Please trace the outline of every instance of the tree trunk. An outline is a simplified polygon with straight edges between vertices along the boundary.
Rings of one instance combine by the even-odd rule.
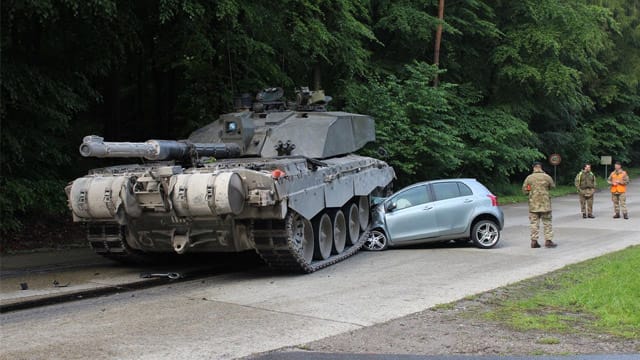
[[[314,82],[312,91],[313,90],[320,90],[322,89],[321,80],[321,65],[316,63],[313,68],[313,72]]]
[[[440,49],[442,33],[442,24],[444,16],[444,0],[439,0],[439,4],[438,15],[439,23],[437,27],[436,34],[435,42],[434,57],[434,64],[439,67],[440,55]],[[434,80],[434,87],[438,87],[439,81],[438,74],[436,73]]]

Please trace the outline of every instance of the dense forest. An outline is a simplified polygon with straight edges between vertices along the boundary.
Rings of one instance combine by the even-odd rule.
[[[232,110],[234,96],[269,86],[282,86],[290,95],[297,86],[321,87],[334,98],[330,108],[373,115],[377,124],[377,143],[363,151],[374,155],[379,146],[384,147],[402,185],[419,180],[453,176],[472,176],[492,184],[519,181],[533,160],[544,160],[550,153],[561,153],[568,180],[586,160],[597,163],[601,155],[610,155],[628,165],[640,164],[640,0],[445,0],[443,20],[438,19],[439,0],[138,0],[4,0],[1,4],[1,232],[17,231],[25,219],[64,212],[66,207],[63,189],[68,181],[103,163],[80,158],[77,148],[84,134],[99,134],[112,141],[185,138],[193,130]],[[434,57],[436,30],[443,29],[438,62]]]

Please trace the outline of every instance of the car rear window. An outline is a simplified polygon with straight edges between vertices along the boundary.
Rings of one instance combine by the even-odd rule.
[[[461,196],[468,196],[473,195],[473,194],[472,190],[465,184],[460,182],[459,181],[458,186],[460,193]]]
[[[461,196],[459,186],[458,188],[458,183],[454,182],[444,182],[432,184],[436,200],[443,200],[457,197]]]

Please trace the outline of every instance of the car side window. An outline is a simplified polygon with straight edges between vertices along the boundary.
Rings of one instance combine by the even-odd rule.
[[[457,182],[460,193],[460,196],[469,196],[473,195],[473,193],[471,189],[466,184],[459,182]]]
[[[426,186],[419,186],[403,192],[392,199],[392,202],[396,204],[396,208],[398,210],[426,203],[430,201],[427,191]]]
[[[432,184],[433,189],[435,196],[436,201],[444,200],[457,197],[462,196],[459,188],[457,182],[444,182]]]

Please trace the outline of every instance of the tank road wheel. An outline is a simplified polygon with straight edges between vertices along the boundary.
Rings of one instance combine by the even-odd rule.
[[[324,260],[330,257],[333,244],[333,228],[330,216],[324,212],[313,220],[313,230],[315,237],[315,247],[314,258],[318,260]]]
[[[345,248],[347,235],[347,226],[345,216],[341,210],[337,209],[329,212],[330,218],[333,225],[333,246],[332,253],[339,254],[343,252]]]
[[[297,213],[295,212],[290,212],[287,216],[286,222],[288,232],[293,244],[294,249],[298,252],[309,265],[313,259],[314,249],[314,236],[312,224],[306,219]]]
[[[369,198],[368,196],[360,196],[358,199],[358,203],[359,219],[360,227],[363,231],[366,230],[369,224],[370,207]]]
[[[349,202],[345,208],[347,227],[348,225],[348,244],[352,245],[357,243],[359,237],[360,231],[359,213],[358,206],[354,203]]]

